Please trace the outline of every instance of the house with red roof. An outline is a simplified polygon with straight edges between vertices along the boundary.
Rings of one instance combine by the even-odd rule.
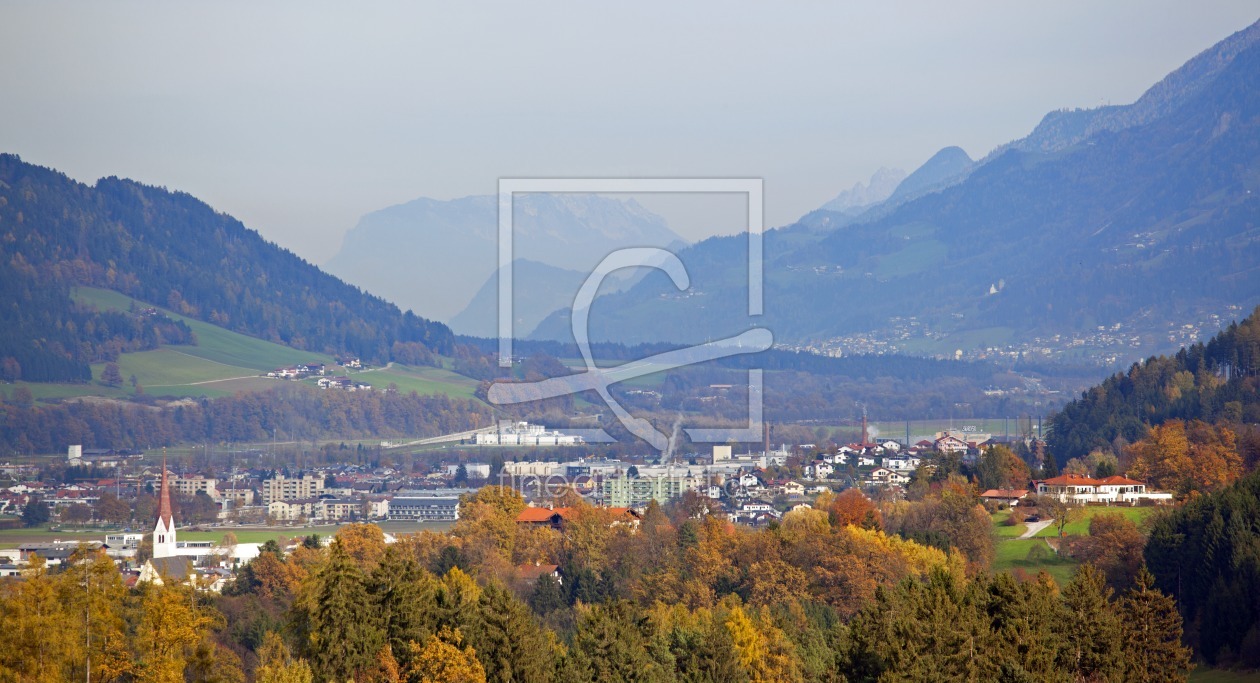
[[[1014,506],[1018,505],[1019,501],[1028,495],[1029,489],[989,489],[980,494],[981,500],[1004,503],[1010,506]]]
[[[561,507],[557,508],[537,507],[526,507],[516,518],[517,524],[526,524],[538,526],[548,526],[557,530],[562,530],[566,520],[572,519],[578,512],[578,508]],[[631,508],[625,507],[608,507],[603,509],[611,513],[614,525],[624,523],[637,526],[640,516],[638,512]]]
[[[1159,503],[1172,501],[1172,493],[1149,491],[1143,482],[1116,475],[1099,479],[1067,474],[1041,481],[1035,482],[1038,495],[1055,497],[1062,501],[1080,504],[1124,504],[1131,505],[1149,501]]]

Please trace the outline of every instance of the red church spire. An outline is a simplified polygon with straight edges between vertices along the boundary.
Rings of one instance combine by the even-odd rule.
[[[166,456],[165,447],[163,451],[162,471],[160,493],[160,501],[158,513],[159,520],[164,524],[166,529],[173,529],[173,516],[167,475]]]

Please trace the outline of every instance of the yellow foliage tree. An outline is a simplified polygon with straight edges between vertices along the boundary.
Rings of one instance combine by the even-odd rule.
[[[181,683],[184,679],[184,670],[190,649],[201,641],[214,620],[196,608],[192,589],[185,586],[154,585],[146,584],[142,591],[136,629],[134,679],[140,683]]]
[[[350,524],[341,527],[335,536],[342,544],[348,555],[356,561],[364,572],[370,572],[378,563],[385,550],[385,544],[384,533],[380,527],[374,524]]]
[[[751,585],[749,600],[752,605],[766,606],[790,602],[808,593],[808,579],[804,571],[781,560],[774,559],[755,563],[751,565],[749,573]]]
[[[1158,489],[1173,491],[1184,495],[1194,491],[1208,492],[1221,489],[1237,480],[1243,472],[1242,459],[1238,452],[1236,434],[1226,426],[1215,426],[1199,421],[1171,420],[1163,424],[1152,427],[1147,436],[1129,447],[1127,453],[1132,463],[1128,474]]]
[[[794,647],[781,630],[776,627],[765,613],[755,622],[738,604],[730,607],[726,621],[738,662],[753,683],[785,683],[803,680]]]
[[[65,570],[57,576],[57,588],[59,599],[71,617],[64,626],[65,630],[74,633],[89,653],[91,678],[102,683],[116,680],[131,670],[131,659],[126,640],[126,629],[122,612],[126,590],[116,566],[102,549],[90,550],[83,546],[70,557]],[[86,677],[85,662],[74,662],[73,678]]]
[[[310,666],[304,659],[294,658],[280,636],[273,631],[268,631],[264,636],[263,641],[258,651],[259,664],[255,672],[255,683],[312,683],[313,675]]]
[[[401,672],[400,680],[410,683],[486,683],[486,674],[472,647],[459,647],[462,643],[462,634],[458,629],[452,630],[448,627],[443,627],[438,634],[427,638],[423,647],[413,641],[410,645],[411,653],[409,665]]]
[[[949,574],[960,582],[964,580],[966,571],[966,560],[956,552],[946,553],[939,549],[878,531],[849,526],[841,532],[856,544],[867,547],[868,552],[882,552],[892,554],[901,559],[916,576],[925,577],[934,569],[939,569]]]
[[[780,527],[780,532],[783,538],[790,543],[797,543],[804,537],[811,534],[826,534],[830,532],[830,523],[829,516],[827,511],[809,508],[802,508],[790,511],[783,516]]]
[[[82,643],[66,626],[73,619],[58,596],[54,582],[47,572],[44,559],[33,555],[28,569],[23,572],[23,581],[0,584],[0,624],[0,676],[7,680],[51,683],[68,679],[68,667],[71,662],[83,660]]]

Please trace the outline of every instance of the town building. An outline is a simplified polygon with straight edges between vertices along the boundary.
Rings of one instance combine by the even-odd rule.
[[[707,483],[702,477],[685,476],[655,476],[651,477],[639,476],[632,477],[624,476],[605,478],[600,482],[600,495],[603,503],[616,507],[645,507],[652,501],[664,504],[690,490],[698,490]]]
[[[316,475],[308,475],[297,478],[290,478],[278,474],[274,479],[266,480],[262,483],[263,505],[269,505],[275,501],[316,498],[324,492],[324,479]]]
[[[171,487],[180,494],[190,496],[200,493],[204,493],[214,500],[218,500],[219,496],[217,489],[217,480],[213,478],[207,478],[200,476],[182,477],[177,475],[170,478]]]
[[[559,431],[549,431],[542,425],[531,424],[527,422],[520,422],[500,421],[497,431],[477,433],[473,442],[478,445],[531,446],[574,446],[582,444],[584,440],[579,436],[565,434]]]
[[[390,500],[388,507],[388,518],[392,520],[413,521],[454,521],[459,519],[459,498],[421,497],[403,497],[399,496]]]

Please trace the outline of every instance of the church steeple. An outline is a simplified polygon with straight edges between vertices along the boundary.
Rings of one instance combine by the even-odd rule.
[[[170,499],[170,495],[167,474],[166,454],[164,449],[163,454],[162,469],[160,489],[160,501],[158,515],[159,521],[163,523],[168,527],[173,528],[173,516]]]
[[[153,536],[153,558],[170,557],[176,555],[176,535],[170,496],[166,462],[165,448],[163,453],[159,508]]]

